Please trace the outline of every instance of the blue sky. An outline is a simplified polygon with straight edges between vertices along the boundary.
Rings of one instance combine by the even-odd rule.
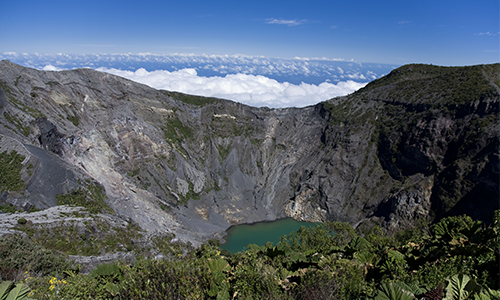
[[[499,62],[499,0],[466,1],[456,0],[362,1],[358,0],[340,1],[274,1],[270,0],[236,1],[192,1],[188,0],[176,1],[108,1],[104,0],[70,1],[52,1],[0,0],[0,52],[35,53],[135,53],[146,52],[159,54],[176,53],[231,55],[239,54],[253,56],[292,58],[297,57],[339,59],[400,65],[410,63],[429,63],[439,65],[467,65]]]

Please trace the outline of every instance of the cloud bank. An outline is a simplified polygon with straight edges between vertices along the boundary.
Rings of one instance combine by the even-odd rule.
[[[210,55],[176,54],[127,53],[117,54],[66,54],[62,53],[50,54],[33,54],[9,52],[0,53],[0,59],[7,59],[12,62],[32,68],[41,69],[49,65],[59,69],[71,69],[84,67],[117,69],[133,71],[143,68],[149,71],[158,70],[176,71],[188,68],[195,68],[200,76],[225,76],[229,74],[237,74],[260,75],[282,82],[288,82],[299,85],[303,82],[318,85],[324,82],[336,83],[349,80],[360,82],[372,81],[388,73],[398,66],[394,65],[363,63],[337,58],[330,59],[326,58],[276,58],[239,55]]]
[[[131,80],[145,84],[155,88],[197,95],[227,99],[258,107],[264,106],[276,108],[285,107],[302,107],[315,104],[334,97],[348,94],[366,85],[366,83],[360,83],[350,80],[339,82],[335,84],[324,82],[318,85],[303,83],[297,85],[286,82],[281,83],[276,80],[260,75],[236,74],[230,74],[223,77],[218,76],[208,77],[199,76],[195,69],[189,68],[171,72],[163,70],[148,71],[143,68],[133,71],[127,71],[111,68],[98,68],[97,70],[127,78]],[[48,66],[48,70],[54,66]]]
[[[337,58],[275,58],[238,55],[154,54],[150,53],[80,54],[55,53],[51,54],[5,52],[0,54],[0,59],[6,59],[24,66],[52,71],[65,70],[85,67],[113,73],[157,88],[192,94],[229,99],[254,106],[283,107],[301,107],[318,103],[340,95],[351,93],[367,83],[388,73],[398,66],[385,64],[363,63]]]

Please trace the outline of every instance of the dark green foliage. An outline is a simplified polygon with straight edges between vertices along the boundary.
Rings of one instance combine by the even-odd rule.
[[[217,101],[221,101],[222,100],[216,98],[199,96],[184,94],[185,93],[166,91],[162,91],[163,93],[164,94],[182,102],[198,106],[205,106],[205,105],[213,103]]]
[[[200,264],[193,260],[181,261],[166,261],[148,260],[143,262],[137,267],[129,268],[125,273],[121,293],[123,299],[204,299],[209,287],[208,269],[205,264]]]
[[[407,299],[439,299],[445,295],[449,299],[460,299],[487,296],[494,299],[498,294],[498,256],[500,212],[496,212],[495,223],[487,228],[465,216],[446,218],[429,228],[424,224],[388,238],[375,229],[361,237],[348,224],[337,222],[323,224],[310,228],[304,228],[283,238],[275,247],[270,243],[264,246],[249,245],[248,250],[228,256],[221,254],[218,241],[212,240],[195,250],[181,245],[168,244],[173,236],[159,236],[154,247],[161,245],[167,260],[140,259],[132,266],[117,264],[105,264],[95,269],[90,275],[75,275],[67,278],[68,283],[60,286],[58,292],[62,299],[90,298],[95,299],[376,299],[380,300]]]
[[[94,219],[91,221],[84,221],[85,229],[75,224],[72,221],[62,222],[56,227],[48,227],[41,224],[35,224],[28,222],[22,226],[17,226],[16,230],[22,231],[35,243],[47,249],[61,253],[72,255],[101,255],[105,253],[116,251],[118,249],[122,251],[130,251],[135,250],[139,253],[142,249],[134,245],[132,239],[140,239],[141,234],[137,226],[129,224],[127,227],[113,227],[99,218],[95,218],[87,212],[83,212],[83,214],[75,214],[74,217],[84,217],[89,216]]]
[[[24,181],[21,178],[21,172],[23,167],[22,163],[26,157],[14,151],[9,152],[5,151],[0,154],[0,191],[20,191],[24,189],[25,185]]]
[[[107,198],[105,193],[102,187],[98,185],[94,184],[90,184],[87,189],[79,188],[62,195],[56,195],[58,205],[68,205],[79,206],[87,208],[89,212],[94,214],[106,212],[111,213],[113,212],[111,208],[106,204],[105,199]]]
[[[178,257],[182,255],[184,249],[191,249],[190,245],[184,243],[178,240],[174,240],[176,235],[170,234],[162,234],[151,237],[152,244],[157,251],[162,254],[166,257]]]
[[[15,206],[8,204],[6,205],[0,205],[0,211],[4,212],[5,213],[15,213],[17,209],[16,208]]]
[[[69,268],[71,264],[65,260],[62,256],[53,254],[52,252],[34,243],[29,239],[25,238],[20,235],[5,235],[0,238],[0,273],[3,279],[18,279],[17,276],[25,271],[29,271],[43,275],[47,275],[55,271],[61,272],[64,270]]]
[[[99,265],[92,271],[90,275],[96,278],[101,281],[103,281],[107,283],[112,283],[120,281],[123,277],[123,273],[120,269],[118,265],[114,264],[105,263],[100,265]]]

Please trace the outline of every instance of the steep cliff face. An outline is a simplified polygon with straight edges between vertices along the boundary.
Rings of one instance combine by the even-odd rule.
[[[498,113],[499,91],[498,65],[461,68],[445,68],[416,65],[403,67],[351,95],[330,100],[311,107],[280,109],[255,108],[224,100],[156,90],[115,76],[86,69],[57,72],[44,72],[26,68],[2,60],[0,64],[0,134],[22,144],[45,166],[37,168],[37,174],[48,168],[48,156],[68,172],[64,177],[44,178],[48,184],[56,185],[58,194],[97,183],[105,189],[108,204],[117,214],[133,220],[148,231],[170,231],[187,240],[203,240],[235,224],[282,218],[287,216],[310,221],[341,220],[353,223],[376,222],[390,228],[400,228],[420,218],[436,217],[465,211],[483,219],[489,219],[492,209],[498,207]],[[13,199],[43,208],[56,205],[54,190],[47,189],[34,198],[33,193],[4,192],[3,201],[14,203]],[[25,189],[32,192],[34,183],[27,180]],[[479,197],[482,207],[475,206]]]

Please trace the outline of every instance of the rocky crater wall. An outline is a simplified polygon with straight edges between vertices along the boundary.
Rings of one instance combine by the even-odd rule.
[[[107,203],[119,216],[135,222],[147,231],[172,232],[184,240],[201,241],[218,234],[232,225],[288,217],[310,221],[341,220],[354,224],[378,224],[392,230],[407,226],[418,220],[465,212],[485,220],[492,217],[491,209],[498,208],[498,114],[499,92],[498,65],[451,68],[417,65],[405,66],[351,95],[332,99],[311,107],[279,109],[255,108],[229,101],[158,90],[111,75],[87,69],[56,72],[38,71],[2,61],[0,65],[0,133],[25,145],[39,161],[49,161],[43,155],[50,155],[67,174],[62,181],[50,174],[47,184],[56,183],[60,189],[40,189],[28,181],[26,194],[7,194],[2,199],[7,202],[25,201],[41,209],[56,205],[55,195],[76,189],[85,182],[96,182],[105,189]],[[461,94],[453,91],[462,89],[464,84],[472,86]]]

